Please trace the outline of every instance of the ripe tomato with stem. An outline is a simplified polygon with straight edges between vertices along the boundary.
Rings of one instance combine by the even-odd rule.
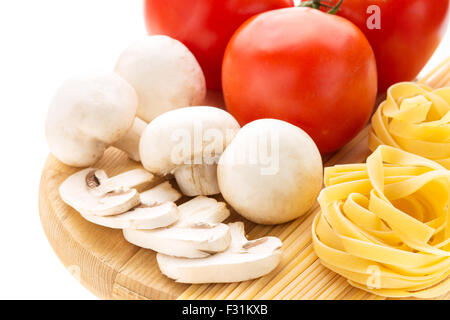
[[[264,118],[274,118],[286,121],[303,129],[312,137],[322,154],[333,152],[351,140],[367,123],[373,109],[377,91],[377,74],[374,54],[364,34],[351,22],[341,17],[310,8],[287,8],[262,13],[250,19],[239,28],[230,40],[225,53],[222,72],[224,96],[227,108],[242,125],[254,120]]]

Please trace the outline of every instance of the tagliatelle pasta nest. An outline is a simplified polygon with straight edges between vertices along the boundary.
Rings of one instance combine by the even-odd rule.
[[[337,165],[325,169],[325,186],[318,199],[322,211],[315,217],[312,228],[312,233],[314,248],[323,265],[347,278],[352,285],[376,294],[389,297],[412,297],[426,298],[437,297],[450,291],[450,228],[449,215],[450,171],[435,162],[390,146],[382,145],[377,148],[373,154],[368,157],[366,164]]]
[[[434,160],[450,170],[450,86],[434,90],[423,84],[405,82],[396,84],[389,88],[386,100],[379,107],[372,118],[372,128],[369,138],[369,146],[372,151],[382,144],[389,145]]]

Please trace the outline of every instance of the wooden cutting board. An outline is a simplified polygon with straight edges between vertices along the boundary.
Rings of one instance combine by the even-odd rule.
[[[125,241],[120,230],[115,230],[95,225],[83,219],[79,214],[60,199],[58,192],[59,185],[70,175],[80,170],[64,165],[51,155],[47,159],[42,174],[39,195],[39,208],[42,224],[50,243],[58,256],[71,273],[88,289],[100,298],[107,299],[385,299],[350,286],[344,278],[322,266],[313,251],[311,240],[311,222],[319,209],[317,205],[306,215],[292,222],[276,226],[268,226],[256,225],[245,220],[246,230],[250,239],[268,235],[278,236],[283,242],[281,263],[273,272],[259,279],[239,283],[194,285],[179,284],[160,274],[153,251],[137,247]],[[338,164],[364,162],[369,153],[367,142],[369,128],[367,127],[348,144],[324,162],[325,167]],[[95,166],[105,170],[108,175],[113,175],[141,166],[137,163],[129,160],[121,151],[110,148]],[[443,63],[423,80],[432,86],[450,85],[448,74],[450,59]],[[229,221],[243,220],[234,212]],[[449,293],[440,299],[450,299]]]

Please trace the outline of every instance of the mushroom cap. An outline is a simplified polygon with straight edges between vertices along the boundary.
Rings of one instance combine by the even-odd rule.
[[[227,112],[219,108],[204,106],[198,106],[196,107],[187,107],[174,110],[165,113],[157,117],[148,124],[141,137],[140,144],[140,155],[143,166],[152,173],[161,174],[165,174],[172,173],[179,166],[193,164],[213,164],[208,162],[216,160],[235,136],[240,127],[234,117]]]
[[[119,58],[115,68],[116,72],[130,83],[135,89],[139,98],[139,104],[137,116],[147,122],[151,121],[157,116],[167,111],[186,106],[201,104],[206,96],[206,85],[204,76],[200,66],[192,53],[179,41],[163,35],[156,35],[147,37],[134,43],[125,50]]]
[[[294,219],[304,214],[312,207],[321,189],[323,172],[321,156],[314,142],[303,130],[284,121],[271,119],[263,119],[249,123],[241,129],[222,155],[218,165],[218,182],[220,190],[225,200],[241,215],[254,222],[264,224],[274,224],[283,223]]]
[[[59,160],[68,165],[80,167],[88,166],[96,162],[102,155],[106,147],[118,140],[126,133],[133,124],[137,108],[137,97],[134,89],[125,80],[113,73],[108,74],[90,75],[80,75],[66,80],[56,93],[49,107],[46,122],[46,135],[50,150]]]

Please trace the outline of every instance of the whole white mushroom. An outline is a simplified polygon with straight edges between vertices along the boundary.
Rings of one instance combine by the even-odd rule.
[[[135,91],[126,81],[113,72],[107,74],[83,75],[73,77],[65,81],[57,91],[49,107],[46,120],[46,136],[50,150],[59,160],[68,165],[79,167],[90,166],[100,159],[107,147],[113,145],[125,151],[134,160],[139,161],[138,143],[142,132],[146,124],[135,116],[138,103]]]
[[[219,108],[204,106],[197,106],[177,109],[161,114],[148,124],[141,137],[139,150],[142,163],[145,169],[157,175],[173,174],[183,194],[188,196],[205,195],[211,195],[219,193],[217,182],[217,162],[220,156],[240,128],[238,123],[231,114]]]
[[[303,215],[312,207],[322,187],[323,170],[321,156],[314,142],[303,130],[284,121],[272,119],[262,119],[249,123],[242,128],[225,150],[220,159],[218,166],[218,180],[219,188],[224,198],[239,214],[256,223],[267,224],[277,224],[287,222]]]
[[[139,98],[139,105],[136,115],[148,123],[159,115],[167,111],[182,107],[201,104],[205,98],[206,92],[206,82],[200,66],[191,52],[179,41],[163,35],[154,35],[135,42],[121,54],[116,64],[115,71],[132,85],[135,89]]]

